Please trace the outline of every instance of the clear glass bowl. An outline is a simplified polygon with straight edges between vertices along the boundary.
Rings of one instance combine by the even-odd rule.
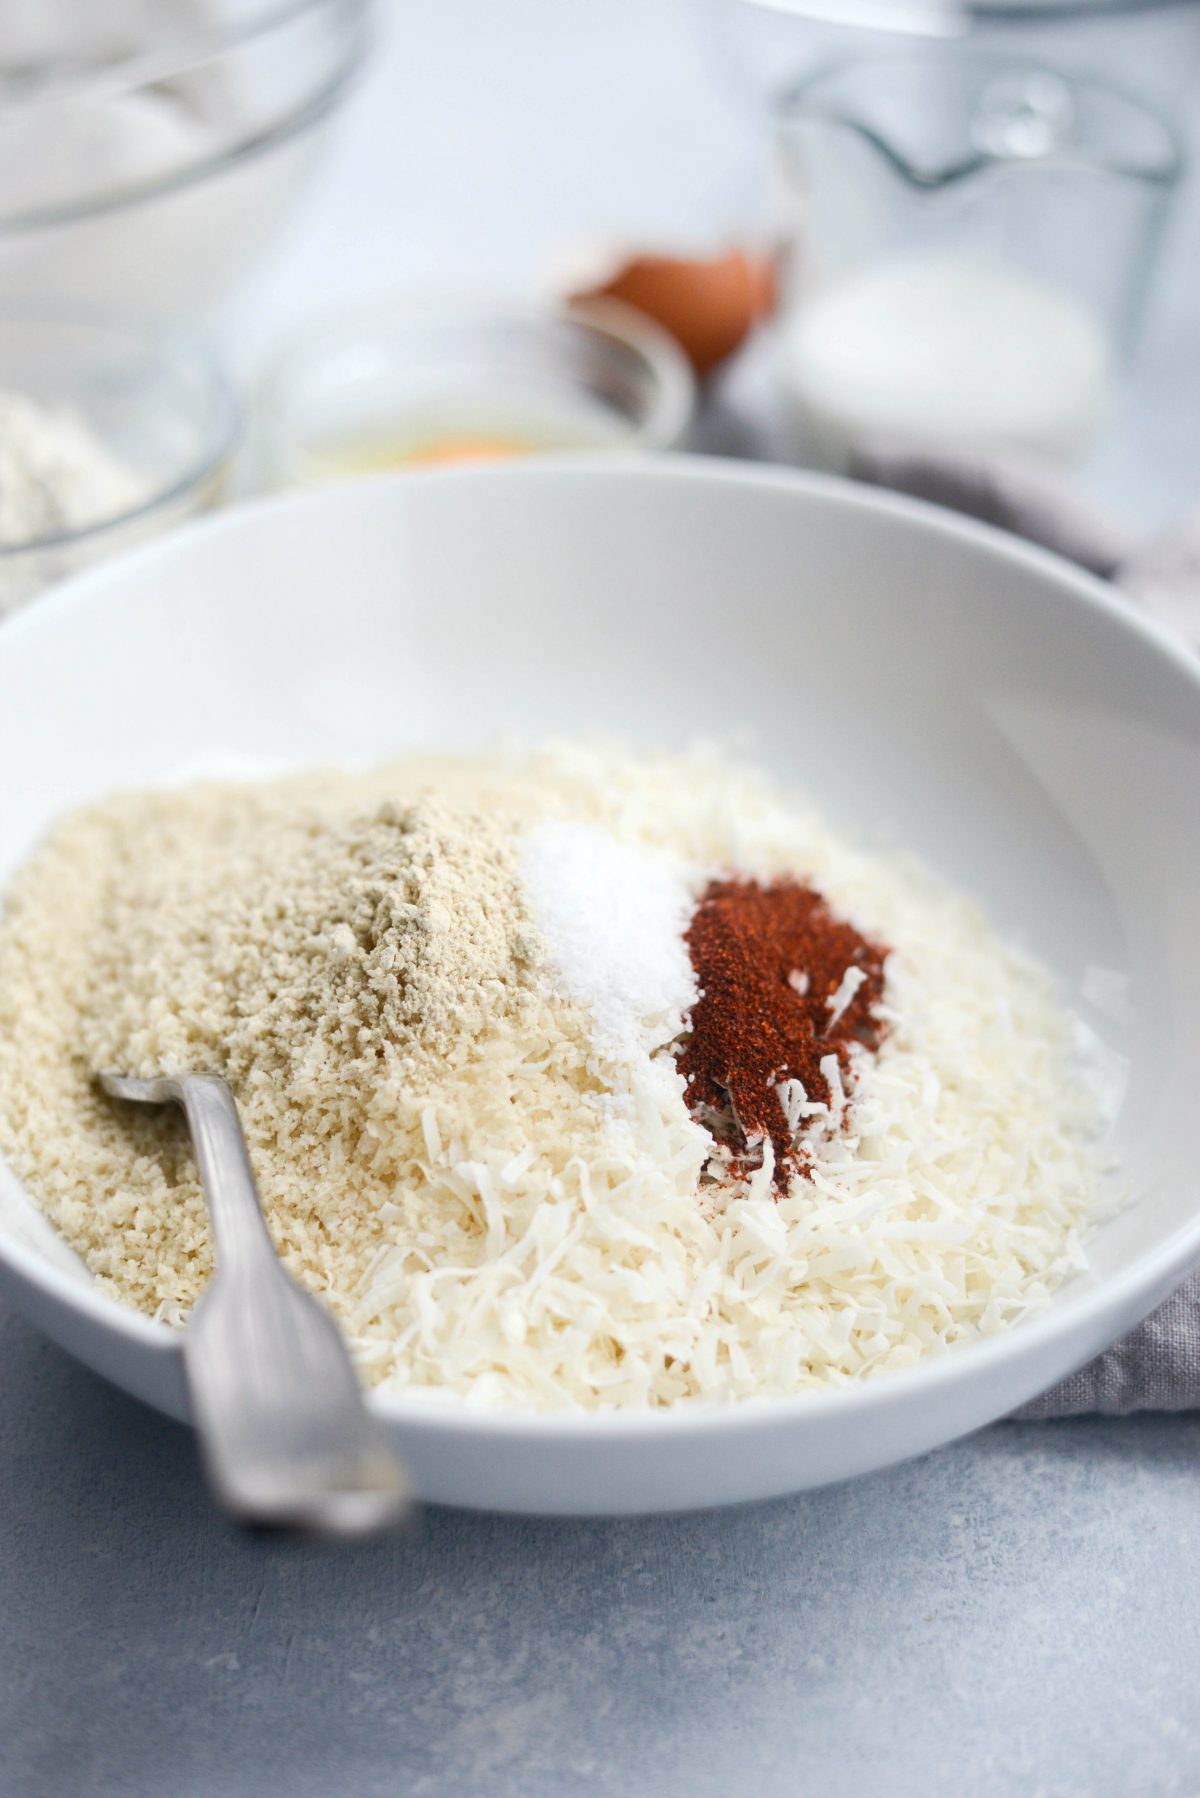
[[[16,609],[52,584],[102,558],[166,530],[217,501],[225,490],[241,435],[241,412],[224,375],[195,341],[155,327],[63,306],[28,314],[7,305],[0,308],[0,389],[78,416],[138,481],[138,499],[80,529],[0,544],[0,616]]]
[[[311,170],[327,124],[351,85],[366,48],[369,0],[181,0],[166,8],[150,0],[106,0],[92,7],[79,0],[68,8],[0,8],[0,296],[54,295],[170,319],[198,315],[218,299],[255,259]]]
[[[315,329],[287,350],[265,379],[260,394],[256,466],[262,484],[273,487],[375,471],[383,468],[576,449],[662,449],[680,444],[692,416],[696,388],[685,357],[674,341],[647,319],[613,302],[600,302],[577,308],[538,310],[444,301],[417,307],[375,303]]]

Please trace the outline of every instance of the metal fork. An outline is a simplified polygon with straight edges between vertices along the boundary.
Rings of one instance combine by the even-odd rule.
[[[367,1409],[339,1329],[322,1305],[294,1282],[281,1265],[266,1226],[233,1093],[222,1078],[203,1074],[145,1080],[104,1072],[98,1076],[101,1087],[115,1098],[148,1104],[180,1103],[187,1118],[215,1238],[217,1271],[189,1318],[183,1340],[185,1372],[209,1484],[224,1507],[243,1522],[304,1528],[325,1535],[349,1538],[372,1535],[402,1518],[412,1503],[409,1483],[383,1426]]]

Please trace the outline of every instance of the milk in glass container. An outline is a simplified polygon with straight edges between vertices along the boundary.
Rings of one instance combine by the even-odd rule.
[[[955,39],[932,38],[829,62],[775,94],[774,114],[790,245],[778,355],[780,383],[808,454],[833,467],[847,466],[858,447],[1015,452],[1066,463],[1083,454],[1110,414],[1120,366],[1134,339],[1166,212],[1184,160],[1176,132],[1166,115],[1116,85],[1009,52]]]

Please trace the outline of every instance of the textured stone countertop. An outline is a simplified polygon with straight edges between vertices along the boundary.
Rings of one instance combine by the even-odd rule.
[[[1200,1792],[1200,1415],[999,1426],[931,1457],[844,1487],[732,1512],[649,1520],[541,1523],[434,1510],[414,1536],[364,1550],[324,1550],[236,1536],[208,1507],[189,1434],[113,1392],[0,1308],[0,1793],[13,1798],[574,1798],[869,1798],[968,1792],[975,1798],[1195,1798]],[[249,367],[277,332],[323,301],[392,285],[522,284],[569,237],[720,233],[738,213],[754,162],[744,122],[717,101],[678,0],[442,0],[391,11],[380,54],[320,189],[228,326],[233,351]],[[1200,224],[1194,203],[1175,234],[1124,436],[1102,460],[1099,483],[1150,519],[1200,494],[1200,368],[1194,322]]]
[[[7,1618],[0,1634],[0,1790],[14,1798],[638,1798],[868,1798],[970,1792],[974,1798],[1136,1798],[1200,1792],[1200,1416],[1006,1425],[899,1469],[788,1501],[676,1518],[583,1522],[522,1520],[431,1510],[414,1536],[350,1551],[238,1537],[207,1505],[190,1435],[106,1387],[10,1315],[0,1316],[0,1583]]]

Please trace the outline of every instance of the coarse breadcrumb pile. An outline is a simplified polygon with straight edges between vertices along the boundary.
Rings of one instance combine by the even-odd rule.
[[[212,1272],[205,1208],[180,1117],[117,1104],[97,1092],[93,1070],[223,1072],[234,1085],[273,1234],[292,1273],[327,1300],[347,1331],[364,1377],[387,1387],[527,1408],[641,1408],[789,1393],[895,1369],[1018,1320],[1084,1261],[1079,1238],[1098,1189],[1097,1107],[1072,1055],[1071,1021],[1045,972],[994,934],[976,908],[908,861],[859,851],[755,777],[715,756],[637,758],[598,747],[558,746],[524,756],[402,762],[367,774],[326,772],[258,784],[210,784],[111,799],[65,819],[14,881],[0,930],[0,1147],[40,1207],[112,1296],[179,1325]],[[599,828],[686,879],[695,898],[716,873],[808,879],[858,929],[890,944],[880,1052],[864,1056],[846,1116],[805,1118],[807,1175],[776,1199],[767,1166],[734,1194],[702,1181],[713,1143],[689,1114],[669,1044],[686,1028],[686,1012],[661,997],[638,1050],[593,1026],[588,1005],[560,976],[527,890],[526,845],[555,820]]]

